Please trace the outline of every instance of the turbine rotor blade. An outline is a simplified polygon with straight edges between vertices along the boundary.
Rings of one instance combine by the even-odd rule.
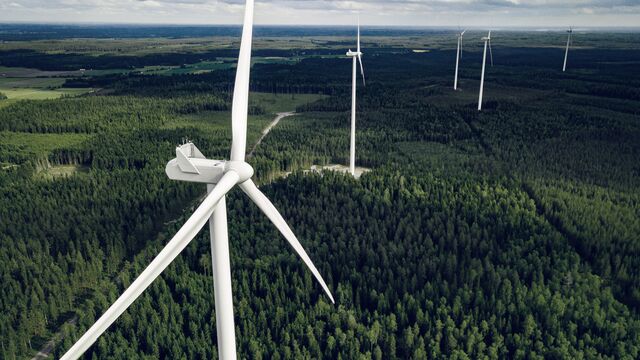
[[[247,121],[249,93],[249,88],[251,61],[252,35],[254,11],[254,0],[247,0],[246,3],[243,28],[241,44],[238,61],[235,82],[232,110],[232,138],[231,161],[244,161],[246,149]]]
[[[492,51],[491,40],[489,37],[488,41],[490,56],[491,62],[491,66],[493,66],[494,65]]]
[[[78,358],[101,336],[143,292],[166,268],[195,237],[208,221],[212,214],[216,205],[224,195],[236,185],[239,179],[239,174],[229,170],[221,179],[210,194],[206,198],[182,227],[156,257],[126,290],[96,322],[64,355],[60,360],[74,360]]]
[[[360,21],[358,17],[358,22],[357,39],[357,51],[359,54],[361,50],[360,43]]]
[[[357,43],[357,55],[363,80],[363,83],[366,87],[366,82],[364,72],[362,60],[361,46],[360,41],[360,20],[358,17]]]
[[[263,212],[279,230],[307,266],[320,284],[330,299],[332,303],[335,303],[334,299],[328,287],[317,269],[312,262],[304,249],[282,216],[271,202],[258,188],[252,180],[249,180],[239,185],[240,187]]]
[[[362,75],[363,83],[366,87],[366,83],[365,76],[363,66],[361,53],[359,51],[358,53],[358,59],[360,66],[361,73]]]

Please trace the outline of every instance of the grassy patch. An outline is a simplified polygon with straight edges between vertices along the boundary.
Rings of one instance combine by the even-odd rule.
[[[78,146],[90,137],[86,134],[50,134],[28,133],[2,131],[0,134],[0,146],[6,152],[7,150],[35,155],[47,155],[53,150],[63,148],[74,148]]]
[[[0,92],[4,93],[8,98],[8,100],[37,100],[56,99],[65,96],[78,96],[93,91],[91,88],[61,88],[53,90],[48,89],[28,88],[0,88]]]
[[[77,174],[80,175],[88,173],[89,168],[85,166],[75,165],[61,165],[57,166],[53,166],[45,169],[37,173],[37,177],[48,180],[51,180],[59,178],[63,178],[73,176]]]

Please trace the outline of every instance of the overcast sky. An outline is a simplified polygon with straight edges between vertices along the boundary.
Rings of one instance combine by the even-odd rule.
[[[352,25],[358,13],[364,25],[463,26],[490,26],[495,28],[503,26],[551,27],[558,26],[640,26],[640,0],[362,0],[358,1],[328,0],[256,0],[256,24]],[[0,22],[56,22],[147,23],[186,24],[240,24],[244,0],[0,0]]]

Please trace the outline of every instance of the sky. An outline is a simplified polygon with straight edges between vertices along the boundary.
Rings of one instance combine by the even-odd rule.
[[[256,0],[256,24],[269,25],[350,25],[358,15],[363,25],[424,26],[534,27],[538,28],[574,26],[579,27],[640,27],[640,0],[359,0]],[[244,0],[0,0],[0,22],[80,23],[193,24],[241,24]]]

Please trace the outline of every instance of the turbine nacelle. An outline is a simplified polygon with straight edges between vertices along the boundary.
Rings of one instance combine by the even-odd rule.
[[[226,173],[233,170],[239,177],[238,183],[242,183],[248,180],[253,176],[254,172],[253,168],[247,163],[243,161],[231,161],[206,159],[205,157],[193,143],[189,142],[176,148],[176,158],[169,161],[165,169],[166,174],[171,180],[211,184],[217,184]]]
[[[361,52],[356,51],[356,52],[349,50],[346,54],[346,56],[351,57],[360,57],[364,54]]]

